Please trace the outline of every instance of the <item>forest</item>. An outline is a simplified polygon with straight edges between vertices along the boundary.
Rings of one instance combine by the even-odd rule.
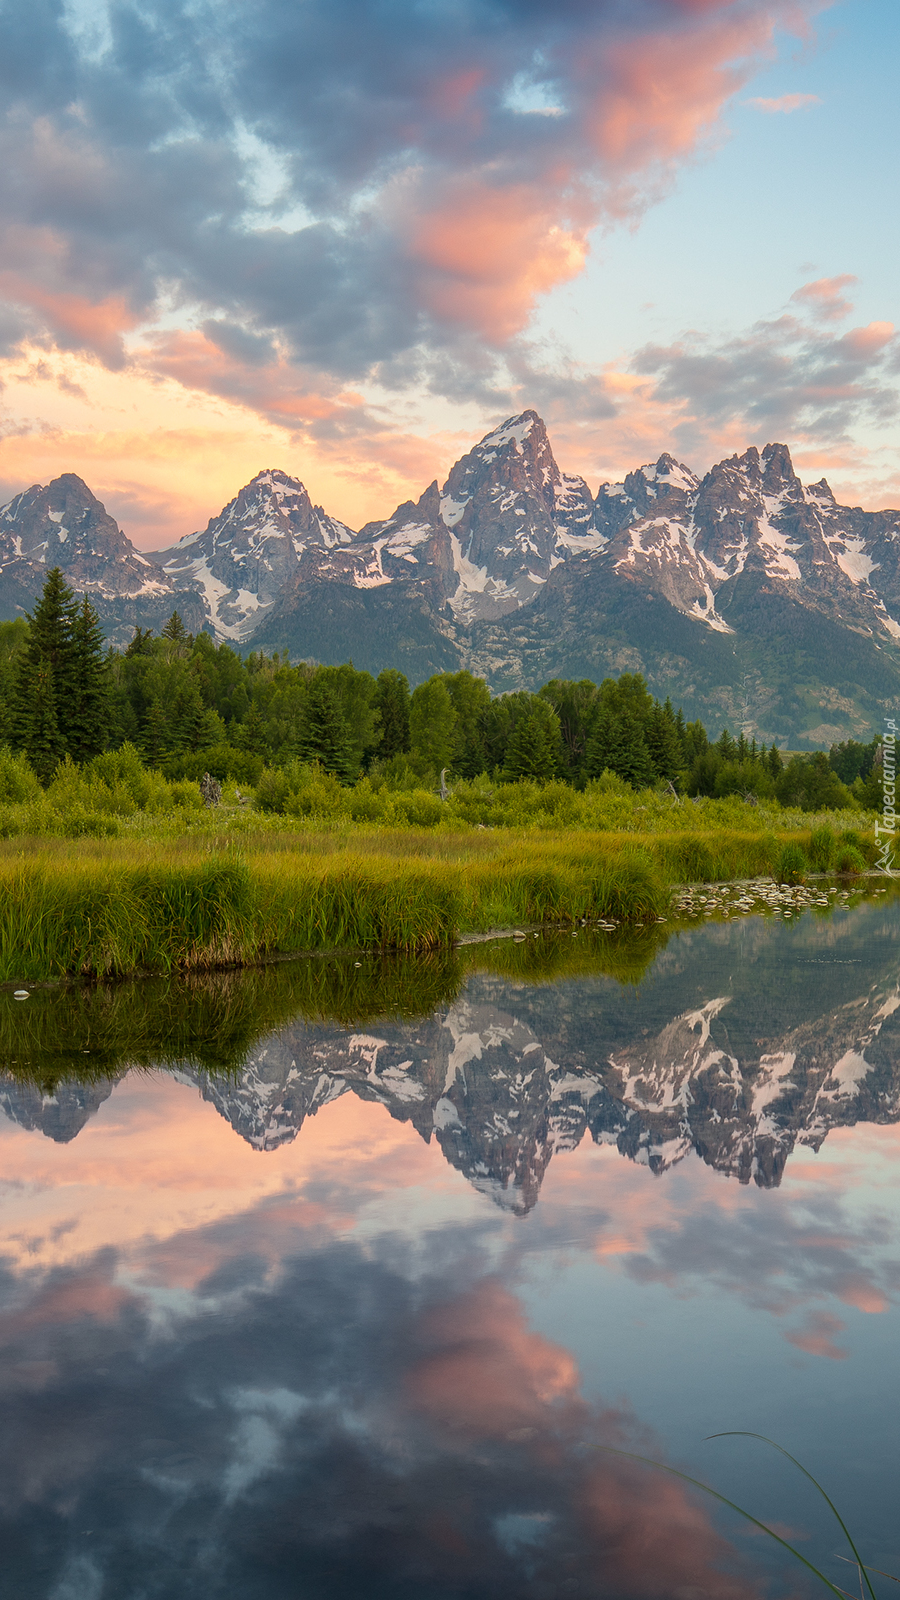
[[[322,665],[252,652],[245,657],[205,633],[191,636],[175,612],[159,637],[139,627],[124,652],[108,648],[89,600],[76,598],[59,569],[52,570],[29,618],[0,624],[0,742],[25,761],[45,788],[57,777],[61,763],[82,765],[124,747],[171,782],[196,781],[205,773],[254,789],[261,811],[283,812],[315,773],[347,788],[361,781],[399,791],[437,791],[444,771],[452,780],[567,785],[578,791],[607,775],[636,790],[670,785],[674,794],[775,802],[804,810],[875,809],[882,803],[876,741],[847,741],[826,752],[789,756],[724,729],[713,741],[701,721],[686,722],[681,712],[653,697],[638,673],[601,682],[551,680],[535,693],[523,690],[492,697],[485,680],[467,671],[435,675],[412,690],[401,672],[386,669],[377,678],[348,664]]]

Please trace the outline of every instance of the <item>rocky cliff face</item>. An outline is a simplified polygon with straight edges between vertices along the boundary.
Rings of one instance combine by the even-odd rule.
[[[495,979],[478,978],[458,1003],[419,1027],[381,1028],[367,1034],[288,1028],[256,1052],[236,1084],[195,1075],[202,1093],[249,1143],[263,1151],[294,1139],[308,1116],[346,1092],[383,1104],[396,1119],[411,1122],[426,1141],[436,1139],[449,1163],[503,1207],[523,1214],[535,1205],[546,1168],[555,1154],[576,1148],[586,1134],[661,1175],[693,1151],[708,1165],[743,1182],[770,1188],[780,1183],[789,1155],[797,1145],[818,1149],[832,1128],[863,1122],[892,1123],[900,1120],[900,988],[893,977],[783,1033],[749,1042],[729,1015],[732,995],[717,995],[623,1041],[600,1037],[587,1046],[575,1012],[563,1003],[541,1031],[510,1004],[510,990]]]
[[[52,1095],[44,1094],[35,1084],[8,1076],[0,1077],[0,1110],[9,1120],[30,1131],[39,1131],[56,1143],[68,1143],[78,1134],[110,1096],[123,1074],[91,1084],[60,1084]]]
[[[126,645],[137,625],[161,628],[174,609],[179,609],[188,627],[199,630],[205,619],[202,603],[195,590],[164,574],[153,560],[139,553],[80,478],[66,473],[46,486],[33,485],[0,509],[0,615],[11,617],[31,609],[49,570],[59,565],[73,590],[88,595],[111,642]]]

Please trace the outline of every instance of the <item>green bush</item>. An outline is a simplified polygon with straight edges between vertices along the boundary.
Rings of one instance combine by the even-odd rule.
[[[22,804],[36,799],[40,791],[40,783],[25,757],[13,753],[7,745],[0,745],[0,800]]]
[[[866,872],[867,864],[861,852],[852,845],[842,844],[838,850],[835,865],[836,872],[841,875],[856,875]]]
[[[389,805],[389,815],[392,822],[411,827],[435,828],[441,820],[443,812],[443,803],[434,795],[422,789],[417,789],[410,792],[403,792],[391,795]]]
[[[291,791],[287,773],[282,769],[266,769],[262,774],[256,787],[255,802],[257,809],[267,813],[284,813],[285,804]]]
[[[69,838],[92,837],[115,838],[119,836],[120,830],[119,823],[114,817],[100,813],[77,809],[73,809],[60,818],[60,828],[63,836]]]
[[[833,829],[826,824],[812,831],[809,844],[809,861],[815,870],[821,872],[827,872],[832,866],[837,848],[838,841]]]
[[[777,880],[780,884],[791,885],[797,885],[804,882],[808,869],[808,864],[806,856],[798,844],[789,843],[782,848],[777,862],[776,875]]]

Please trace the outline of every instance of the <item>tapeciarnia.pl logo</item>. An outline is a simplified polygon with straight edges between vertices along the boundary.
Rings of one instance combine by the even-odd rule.
[[[896,768],[895,764],[896,752],[896,720],[885,718],[886,729],[882,744],[882,775],[883,793],[882,822],[875,825],[878,839],[883,834],[888,835],[880,845],[879,866],[884,870],[893,871],[893,858],[891,850],[891,840],[896,830],[895,797]]]

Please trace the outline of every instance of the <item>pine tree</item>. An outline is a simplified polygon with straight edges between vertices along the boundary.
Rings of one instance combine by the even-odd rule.
[[[74,597],[59,568],[53,568],[47,576],[42,593],[31,614],[27,639],[18,657],[10,717],[10,733],[13,745],[27,755],[44,781],[48,780],[58,762],[68,751],[66,719],[74,702],[76,683],[75,649],[73,636],[76,610]]]
[[[65,744],[58,725],[52,668],[47,658],[39,657],[29,677],[29,699],[26,737],[19,744],[41,782],[46,785],[52,778],[57,766],[65,757]]]
[[[561,738],[558,718],[552,708],[546,704],[545,714],[535,711],[519,720],[513,730],[507,748],[503,776],[506,781],[525,779],[548,781],[557,774],[561,747]]]
[[[134,634],[125,651],[125,658],[129,659],[142,655],[148,655],[152,653],[152,646],[153,630],[149,629],[145,630],[137,626]]]
[[[410,746],[410,702],[408,681],[404,674],[394,669],[384,669],[376,680],[375,704],[380,717],[380,737],[375,753],[379,758],[386,759],[409,752]]]
[[[457,715],[447,686],[440,675],[436,675],[414,689],[410,704],[410,726],[411,746],[414,754],[426,761],[437,771],[450,766],[453,760]]]
[[[158,767],[169,750],[170,719],[167,711],[159,697],[154,697],[148,708],[140,739],[140,749],[144,760],[150,767]]]
[[[250,754],[264,754],[266,747],[266,735],[265,724],[258,705],[254,700],[250,706],[243,720],[236,727],[233,738],[238,747]]]
[[[161,637],[177,643],[185,643],[189,637],[179,614],[176,609],[162,630]]]
[[[641,724],[628,710],[620,712],[608,704],[601,707],[586,753],[586,771],[589,777],[600,777],[604,771],[609,770],[637,789],[651,786],[655,780],[654,767]]]
[[[644,737],[655,773],[659,778],[674,781],[683,763],[681,743],[678,735],[677,726],[671,703],[667,700],[665,706],[655,703],[644,731]]]
[[[300,752],[305,759],[318,762],[321,767],[344,782],[352,782],[355,776],[351,735],[337,692],[324,680],[314,680],[307,695],[305,725],[300,741]]]
[[[108,743],[111,709],[111,681],[109,663],[104,650],[105,641],[95,611],[85,595],[74,622],[72,638],[74,657],[74,692],[70,710],[66,718],[66,740],[69,753],[76,762],[83,762],[102,752]]]

